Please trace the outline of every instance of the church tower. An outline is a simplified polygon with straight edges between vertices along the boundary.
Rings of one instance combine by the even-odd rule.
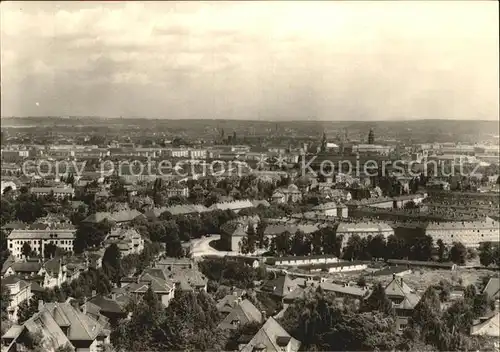
[[[368,137],[368,144],[374,144],[375,140],[374,132],[373,128],[371,128]]]
[[[326,134],[324,131],[323,134],[321,142],[321,147],[320,151],[322,152],[326,152],[327,148],[327,143]]]

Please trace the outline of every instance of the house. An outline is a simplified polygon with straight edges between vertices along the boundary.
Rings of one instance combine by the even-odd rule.
[[[118,289],[114,289],[113,293],[123,294],[127,293],[136,297],[142,297],[148,290],[150,286],[154,293],[158,295],[163,306],[168,307],[169,303],[173,299],[176,286],[173,280],[167,277],[161,269],[153,269],[149,268],[144,270],[142,274],[132,282]]]
[[[318,284],[323,290],[329,292],[333,292],[338,297],[347,298],[362,299],[370,294],[367,288],[352,286],[348,284],[338,284],[331,282],[322,282]]]
[[[329,216],[337,216],[337,203],[333,202],[330,202],[321,204],[318,205],[313,207],[312,210],[322,215]]]
[[[241,303],[241,296],[235,292],[233,294],[229,294],[224,297],[217,302],[216,307],[219,312],[226,314],[230,313],[234,307]]]
[[[177,182],[170,187],[166,188],[165,192],[166,192],[167,197],[189,197],[189,190],[187,187],[179,185]]]
[[[8,255],[10,256],[6,259],[2,265],[1,272],[0,271],[1,277],[2,279],[6,273],[11,266],[16,262],[14,257],[12,255]],[[12,272],[11,273],[12,275]]]
[[[470,331],[470,335],[475,336],[482,336],[495,337],[498,339],[500,336],[500,313],[497,311],[487,317],[482,317],[476,321],[474,321],[472,325]]]
[[[250,323],[261,323],[262,319],[262,314],[248,299],[242,300],[238,298],[239,300],[237,304],[232,308],[228,314],[219,325],[218,328],[226,330],[234,330],[243,325]]]
[[[23,262],[16,262],[11,265],[5,272],[4,277],[8,277],[10,275],[17,275],[26,279],[36,276],[44,275],[45,271],[40,260],[36,259],[29,259]]]
[[[167,266],[163,271],[167,278],[175,283],[175,287],[181,290],[186,291],[207,291],[207,278],[199,271],[197,266],[193,264],[189,268],[185,268],[175,265]]]
[[[279,275],[273,279],[265,282],[261,287],[261,291],[266,292],[276,297],[281,299],[294,290],[298,287],[296,283],[287,275]]]
[[[300,346],[300,342],[287,333],[283,328],[274,318],[270,317],[248,343],[241,348],[239,352],[297,352]]]
[[[99,313],[108,318],[110,322],[117,322],[121,319],[126,318],[128,314],[123,304],[118,303],[116,293],[112,293],[110,297],[106,297],[102,295],[95,295],[91,298],[84,304],[92,304],[98,308]]]
[[[287,187],[278,188],[271,197],[273,202],[278,203],[298,202],[302,200],[302,193],[295,184],[291,184]]]
[[[483,293],[487,293],[488,297],[494,300],[499,300],[500,298],[500,279],[497,277],[493,277],[489,279],[489,280],[483,291]]]
[[[398,331],[403,331],[406,327],[408,323],[409,317],[411,317],[413,310],[420,300],[420,296],[411,288],[405,283],[402,277],[397,277],[395,274],[392,281],[386,286],[385,291],[387,297],[392,301],[396,314],[398,318],[396,323]]]
[[[144,240],[141,236],[135,229],[131,228],[115,228],[105,237],[104,244],[106,247],[112,244],[116,244],[121,252],[122,257],[126,256],[130,254],[139,254],[143,251],[144,247]]]
[[[72,348],[77,352],[95,352],[100,351],[104,344],[109,344],[110,340],[110,330],[106,328],[107,322],[105,318],[97,320],[69,303],[44,303],[40,300],[38,311],[22,325],[13,325],[2,337],[2,344],[7,352],[22,351],[24,343],[28,340],[28,335],[37,333],[41,334],[43,349],[45,351],[54,351],[59,348],[64,347]]]
[[[19,304],[25,301],[30,299],[32,295],[31,290],[31,286],[27,281],[22,280],[19,276],[11,275],[2,280],[2,284],[6,286],[9,291],[10,302],[7,308],[8,315],[10,320],[17,321],[17,312]]]
[[[43,268],[45,271],[45,275],[43,285],[44,288],[52,288],[60,285],[67,280],[66,273],[66,265],[63,263],[61,258],[53,258],[43,263]]]

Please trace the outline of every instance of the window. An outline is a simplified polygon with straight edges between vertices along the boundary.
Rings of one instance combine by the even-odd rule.
[[[406,328],[407,324],[400,324],[399,329],[400,330],[402,331],[403,330]]]

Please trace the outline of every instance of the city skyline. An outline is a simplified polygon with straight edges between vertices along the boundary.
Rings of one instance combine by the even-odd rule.
[[[498,2],[296,2],[210,3],[204,2],[152,3],[50,3],[2,2],[2,116],[70,116],[137,117],[184,119],[316,120],[321,121],[443,119],[464,119],[498,120]]]

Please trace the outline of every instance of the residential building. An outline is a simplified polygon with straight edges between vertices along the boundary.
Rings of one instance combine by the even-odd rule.
[[[6,286],[9,291],[10,302],[7,308],[7,312],[10,320],[17,321],[17,313],[19,304],[25,301],[30,299],[32,295],[31,291],[31,287],[30,283],[24,280],[18,276],[12,275],[2,279],[2,284]]]
[[[237,329],[241,326],[251,323],[262,323],[262,314],[248,299],[242,300],[238,297],[238,303],[231,309],[226,317],[222,321],[217,328],[228,330],[233,330]]]
[[[287,187],[284,187],[276,189],[271,197],[273,202],[278,203],[298,202],[302,200],[302,193],[295,184],[291,184]]]
[[[170,301],[173,299],[176,286],[174,279],[170,278],[166,272],[160,269],[152,268],[146,268],[139,277],[135,278],[135,282],[129,283],[118,289],[114,289],[113,292],[118,294],[121,293],[126,293],[138,297],[142,297],[148,290],[150,286],[154,293],[158,295],[163,306],[168,307]]]
[[[288,294],[294,290],[298,287],[296,283],[287,275],[279,275],[271,280],[266,281],[262,286],[261,290],[281,299]]]
[[[116,228],[111,231],[106,237],[104,241],[104,245],[108,246],[112,244],[116,244],[121,252],[122,257],[126,256],[130,254],[139,254],[143,251],[144,247],[144,240],[140,234],[136,230],[132,228]]]
[[[189,197],[189,190],[187,187],[181,186],[177,184],[174,184],[173,186],[166,188],[165,192],[166,192],[167,197]]]
[[[70,198],[70,199],[74,197],[75,193],[74,188],[70,187],[33,187],[29,189],[30,193],[35,195],[39,197],[40,196],[44,196],[53,195],[56,199]]]
[[[402,331],[405,329],[412,314],[413,310],[420,300],[420,296],[411,288],[405,283],[402,277],[397,277],[395,274],[392,281],[386,286],[385,291],[386,295],[392,302],[397,317],[396,324],[397,331]]]
[[[342,246],[344,247],[347,243],[350,237],[356,235],[362,238],[366,238],[369,236],[376,237],[374,236],[381,235],[387,239],[390,235],[394,235],[394,229],[386,223],[382,222],[367,222],[349,223],[341,222],[338,227],[336,232],[337,236],[342,236]]]
[[[300,342],[287,333],[283,328],[274,318],[270,317],[248,343],[240,348],[240,352],[297,352],[300,347]]]
[[[322,282],[318,284],[324,291],[329,292],[335,293],[335,296],[341,298],[352,298],[361,300],[368,296],[370,291],[365,287],[352,286],[347,284],[342,284],[342,285],[331,282]]]
[[[73,243],[75,238],[76,228],[70,224],[57,224],[36,224],[28,225],[23,229],[15,229],[7,236],[7,246],[13,256],[17,259],[22,258],[22,248],[25,243],[28,243],[33,251],[38,255],[44,256],[45,246],[50,243],[68,252],[73,252]]]
[[[106,328],[107,324],[107,320],[103,317],[97,320],[69,303],[43,303],[43,301],[39,301],[39,310],[33,316],[21,325],[13,325],[2,337],[2,344],[7,352],[22,351],[24,342],[26,342],[28,333],[34,334],[35,333],[41,334],[42,340],[43,350],[51,352],[63,347],[73,348],[77,352],[100,352],[104,345],[110,343],[110,330]]]
[[[425,233],[433,238],[435,244],[438,240],[442,240],[445,245],[452,246],[454,242],[460,242],[465,246],[469,248],[478,248],[482,242],[499,242],[500,233],[499,222],[489,217],[487,217],[482,220],[472,221],[436,222],[429,223],[425,228]]]

